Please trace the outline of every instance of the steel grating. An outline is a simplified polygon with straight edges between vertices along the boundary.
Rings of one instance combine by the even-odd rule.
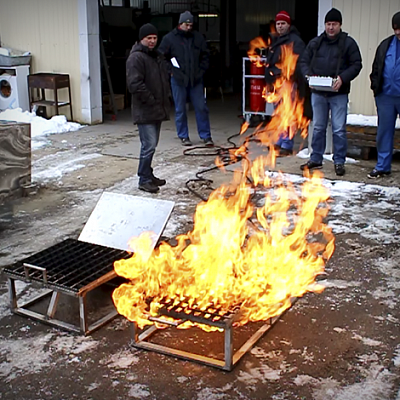
[[[129,258],[130,254],[125,251],[92,244],[73,239],[66,239],[66,240],[22,260],[10,267],[4,269],[5,275],[22,280],[40,283],[44,286],[64,291],[77,293],[88,285],[104,276],[106,274],[113,270],[113,265],[114,261],[124,258]]]
[[[171,299],[163,299],[157,316],[150,316],[148,319],[153,322],[171,326],[175,328],[187,321],[217,327],[223,331],[224,339],[223,360],[216,358],[197,354],[191,351],[185,351],[155,343],[150,342],[151,337],[160,330],[156,325],[139,330],[136,322],[130,322],[132,345],[136,348],[152,351],[186,360],[192,361],[218,368],[227,371],[231,371],[239,361],[254,345],[276,322],[282,314],[272,317],[265,321],[261,327],[256,330],[237,351],[234,351],[233,338],[235,321],[240,317],[241,310],[239,305],[230,310],[226,310],[219,306],[211,304],[199,309],[196,304],[188,299],[184,299],[179,301]],[[291,298],[292,306],[298,298]],[[168,317],[173,318],[173,321],[166,319],[162,317]]]
[[[128,252],[71,239],[66,240],[24,259],[16,263],[12,266],[4,269],[4,273],[8,278],[8,284],[11,312],[35,319],[54,326],[78,333],[89,334],[115,318],[118,314],[114,307],[111,311],[89,324],[89,318],[87,304],[87,294],[95,289],[117,277],[113,267],[114,261],[131,256]],[[56,312],[61,294],[65,294],[79,299],[79,325],[73,324],[57,318]],[[16,279],[34,283],[39,287],[49,289],[43,294],[38,295],[23,304],[18,304],[18,298],[15,283]],[[31,308],[37,303],[47,302],[47,310],[42,313]]]

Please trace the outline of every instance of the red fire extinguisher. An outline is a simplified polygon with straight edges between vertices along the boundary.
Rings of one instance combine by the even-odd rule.
[[[250,110],[256,112],[265,112],[266,102],[262,95],[265,85],[265,79],[255,78],[250,78]],[[251,62],[250,67],[250,75],[260,75],[264,76],[265,72],[265,66],[258,67],[257,65]]]

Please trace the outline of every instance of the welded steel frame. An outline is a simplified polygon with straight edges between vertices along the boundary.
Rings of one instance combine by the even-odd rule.
[[[21,276],[15,275],[9,272],[4,272],[8,279],[8,287],[10,306],[12,313],[31,318],[55,327],[63,329],[72,332],[88,335],[101,327],[119,315],[116,309],[90,324],[89,323],[89,317],[87,307],[87,297],[88,293],[118,276],[114,271],[108,272],[100,278],[83,287],[78,291],[69,290],[66,288],[55,287],[51,284],[47,282],[46,271],[43,267],[43,283],[31,282],[27,273],[27,279],[21,279]],[[54,318],[61,293],[78,299],[79,305],[79,317],[80,321],[79,326]],[[31,283],[42,289],[47,289],[46,292],[36,296],[22,304],[18,304],[18,301],[15,284],[17,280]],[[29,308],[50,296],[51,298],[46,313],[42,313],[29,309]],[[28,265],[28,268],[34,268],[34,266]]]
[[[131,343],[133,347],[156,352],[162,354],[171,356],[188,361],[193,361],[201,364],[218,368],[227,371],[232,371],[240,360],[255,344],[275,323],[280,318],[281,315],[270,318],[235,352],[233,346],[233,324],[236,318],[232,318],[225,322],[224,326],[218,325],[224,330],[224,359],[222,360],[201,355],[187,351],[180,350],[170,347],[149,342],[150,337],[160,330],[154,324],[140,333],[136,322],[130,322],[131,338]],[[185,321],[170,322],[157,318],[151,319],[156,322],[162,323],[176,327]]]

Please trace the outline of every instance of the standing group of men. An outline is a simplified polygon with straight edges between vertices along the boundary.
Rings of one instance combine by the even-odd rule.
[[[169,119],[169,108],[173,98],[175,109],[175,120],[178,136],[183,146],[191,146],[187,122],[186,103],[189,98],[195,110],[198,133],[205,146],[213,146],[210,129],[209,114],[204,94],[203,77],[209,65],[209,55],[205,39],[199,32],[193,31],[193,15],[188,10],[180,15],[178,26],[164,37],[158,49],[155,49],[158,37],[157,29],[151,24],[142,25],[139,32],[139,41],[133,47],[127,62],[127,79],[128,89],[132,96],[132,110],[133,120],[138,126],[141,148],[138,172],[140,189],[154,194],[167,182],[154,176],[151,164],[159,139],[161,122]],[[347,149],[346,124],[350,84],[359,74],[362,68],[361,53],[355,40],[342,30],[342,13],[333,7],[326,15],[324,32],[305,45],[286,10],[279,12],[275,18],[276,33],[271,34],[271,43],[268,49],[265,76],[267,85],[272,85],[281,72],[279,68],[282,46],[293,44],[293,52],[299,56],[293,79],[300,97],[305,99],[305,116],[313,120],[312,151],[309,161],[301,166],[302,171],[322,168],[326,142],[326,134],[329,118],[331,118],[333,139],[333,159],[336,176],[345,175],[345,164]],[[400,112],[400,11],[391,18],[394,34],[382,41],[377,49],[370,77],[378,114],[377,146],[378,156],[376,167],[368,174],[368,178],[378,178],[391,173],[393,142],[396,119]],[[312,76],[331,77],[334,84],[327,90],[311,89],[311,112],[307,110],[308,90],[307,80]],[[294,141],[284,131],[275,145],[280,157],[292,154]]]
[[[158,32],[155,26],[149,23],[142,26],[139,31],[139,41],[133,47],[128,58],[126,66],[127,76],[127,86],[132,98],[132,110],[133,122],[138,125],[139,134],[141,145],[138,173],[140,190],[155,193],[159,191],[159,187],[165,185],[166,181],[154,176],[151,164],[159,139],[161,122],[169,119],[169,111],[173,96],[177,134],[183,146],[192,146],[189,136],[186,108],[187,99],[190,99],[195,111],[198,133],[205,146],[209,147],[214,145],[211,135],[209,113],[204,94],[203,76],[209,65],[209,54],[205,38],[198,32],[193,30],[193,15],[187,11],[181,14],[178,26],[164,37],[158,49],[155,49],[158,37]]]
[[[313,76],[328,77],[333,78],[333,86],[328,88],[311,89],[311,98],[313,129],[310,160],[301,166],[301,170],[321,169],[323,165],[323,156],[326,146],[326,132],[330,116],[332,125],[333,155],[335,174],[342,177],[345,173],[345,164],[347,149],[346,122],[350,84],[358,75],[362,68],[361,53],[355,40],[342,30],[342,13],[333,7],[325,16],[325,29],[323,33],[309,42],[305,47],[296,29],[291,26],[291,18],[285,10],[278,13],[275,20],[276,32],[270,36],[272,40],[267,56],[265,77],[267,84],[271,84],[281,72],[276,65],[280,60],[279,56],[283,45],[293,44],[293,52],[298,55],[297,71],[301,70],[301,77],[293,79],[297,83],[300,97],[304,97],[305,82],[302,78],[308,79]],[[378,157],[376,166],[367,176],[372,179],[390,175],[393,149],[393,142],[396,120],[400,112],[400,11],[392,17],[392,26],[394,34],[382,41],[376,52],[370,77],[378,114],[377,145]],[[279,151],[278,156],[291,155],[293,147],[293,138],[287,137],[287,133],[282,133],[276,145]]]

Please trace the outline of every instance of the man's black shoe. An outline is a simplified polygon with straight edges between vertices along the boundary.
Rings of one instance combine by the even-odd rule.
[[[337,176],[341,176],[345,175],[345,169],[344,164],[335,164],[334,166],[335,172]]]
[[[293,151],[291,150],[286,149],[284,148],[280,148],[279,153],[278,151],[277,157],[285,157],[293,155]]]
[[[308,161],[307,163],[301,165],[300,168],[302,170],[309,169],[307,170],[322,169],[322,163],[316,163],[312,161]]]
[[[138,188],[143,191],[145,191],[151,193],[156,193],[159,191],[159,187],[154,184],[151,182],[147,182],[143,184],[139,184]]]
[[[381,177],[390,175],[391,173],[391,171],[380,171],[374,168],[367,176],[368,178],[373,179],[381,178]]]
[[[165,179],[161,179],[154,176],[152,178],[152,183],[157,186],[159,187],[160,186],[164,186],[166,184],[166,180]]]
[[[192,146],[192,143],[189,138],[182,138],[181,141],[182,146]]]
[[[212,137],[205,139],[203,141],[206,147],[213,147],[214,145],[214,143],[212,139],[210,138]]]

